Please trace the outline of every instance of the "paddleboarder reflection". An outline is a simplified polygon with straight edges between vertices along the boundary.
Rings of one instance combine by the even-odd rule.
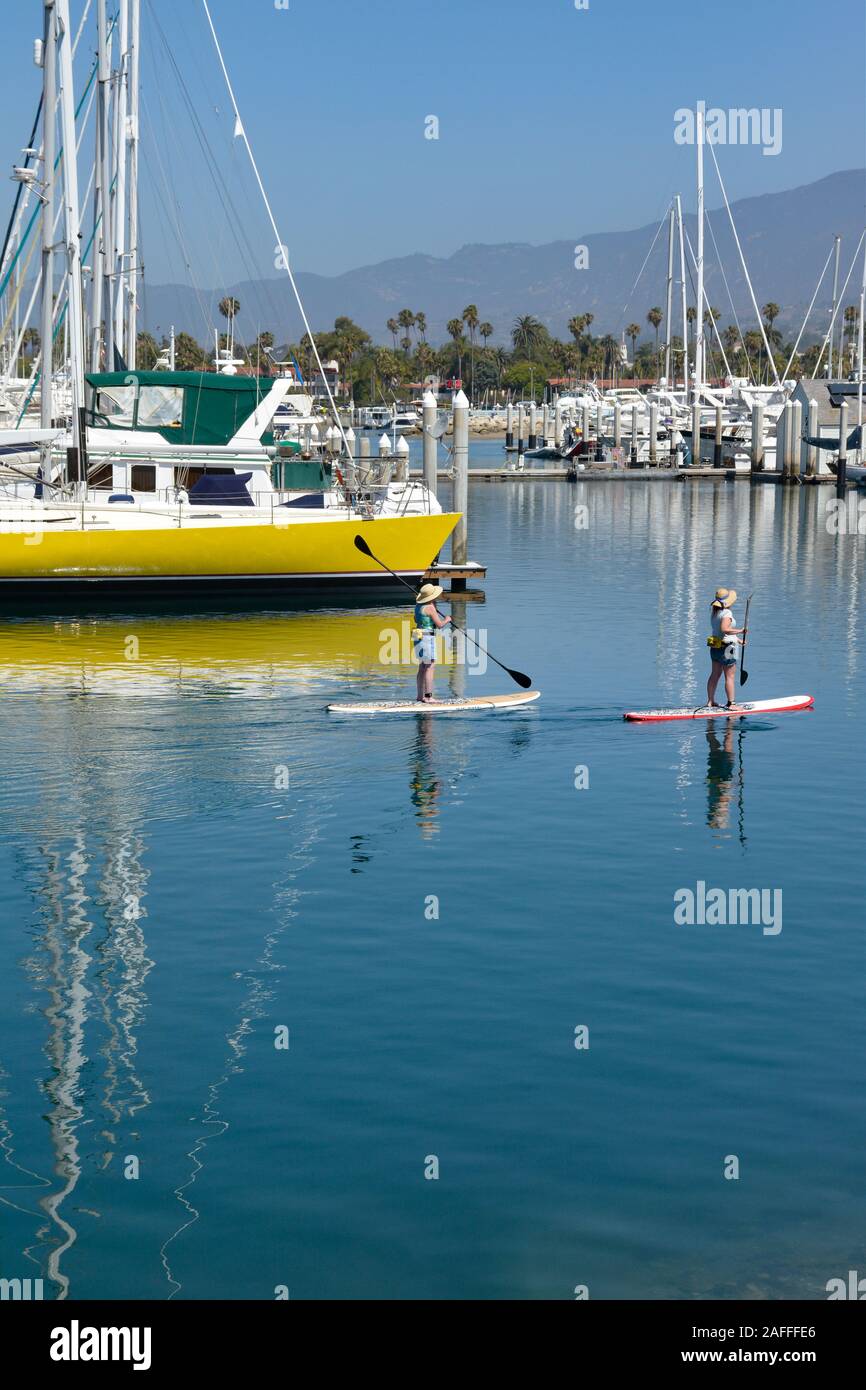
[[[441,779],[436,775],[432,723],[428,716],[419,715],[417,719],[417,730],[410,763],[410,794],[417,822],[423,838],[428,839],[438,833],[439,802],[442,788]]]
[[[736,796],[741,844],[745,842],[742,793],[743,782],[742,771],[742,729],[737,730],[737,746],[739,754],[739,770],[735,741],[734,725],[726,720],[721,731],[721,739],[715,721],[709,721],[706,728],[706,738],[708,747],[707,770],[707,824],[713,830],[726,830],[730,828],[731,810]]]

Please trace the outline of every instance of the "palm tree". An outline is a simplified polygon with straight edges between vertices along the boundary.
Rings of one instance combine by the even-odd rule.
[[[464,323],[462,318],[452,318],[446,325],[446,329],[453,342],[458,354],[458,375],[462,378],[462,359],[465,348],[465,340],[463,337],[463,331]]]
[[[25,356],[30,348],[33,358],[40,351],[41,343],[41,338],[39,330],[34,327],[28,327],[23,331],[21,343],[22,351]]]
[[[483,340],[485,350],[487,345],[487,340],[493,335],[494,329],[493,325],[489,321],[485,321],[479,324],[478,331]]]
[[[632,362],[634,363],[636,341],[641,331],[640,325],[636,323],[631,323],[625,327],[625,335],[631,340],[632,346]]]
[[[422,312],[418,312],[415,316],[415,325],[419,333],[422,342],[426,341],[425,337],[427,324],[426,315]]]
[[[234,320],[240,309],[240,303],[235,297],[225,297],[219,302],[218,309],[220,314],[227,320],[229,327],[229,338],[228,345],[232,356],[234,356]]]
[[[396,318],[391,318],[387,319],[386,327],[392,336],[394,351],[397,347],[397,336],[400,326]]]
[[[415,323],[415,313],[410,309],[407,308],[400,311],[397,317],[398,325],[404,329],[404,335],[401,344],[408,355],[411,344],[411,331]]]
[[[544,327],[538,319],[531,315],[523,315],[515,319],[512,329],[512,340],[515,351],[522,351],[531,362],[535,350],[544,336]]]
[[[758,359],[758,371],[755,376],[760,378],[760,372],[761,358],[763,346],[763,339],[760,333],[756,330],[751,330],[744,335],[743,346],[751,367],[751,361],[752,353],[756,351]]]
[[[613,379],[615,375],[615,367],[616,359],[619,349],[619,345],[616,339],[612,335],[608,334],[601,338],[600,345],[603,355],[604,373]]]
[[[704,311],[703,318],[703,323],[707,329],[711,329],[721,316],[721,310],[715,307],[709,307]],[[705,349],[706,358],[712,371],[713,360],[713,350],[711,346],[707,346]],[[708,344],[713,341],[714,335],[707,333]]]
[[[849,352],[853,358],[854,343],[859,319],[859,307],[856,305],[850,305],[845,308],[843,318],[843,338],[845,333],[845,325],[847,325],[847,329],[849,340]]]
[[[474,403],[474,358],[475,334],[479,321],[478,310],[476,304],[469,304],[463,311],[462,317],[469,333],[471,364],[470,398]]]
[[[768,329],[768,338],[772,338],[774,321],[778,316],[780,312],[780,306],[772,301],[764,305],[761,311]]]
[[[729,358],[734,364],[742,349],[742,345],[738,330],[735,325],[730,325],[724,329],[721,335],[723,345]]]
[[[491,350],[493,365],[497,374],[497,386],[501,388],[503,375],[508,365],[508,355],[506,350],[501,347],[496,347]]]
[[[655,331],[656,358],[657,376],[659,373],[659,328],[664,316],[660,307],[656,306],[648,311],[646,318]]]

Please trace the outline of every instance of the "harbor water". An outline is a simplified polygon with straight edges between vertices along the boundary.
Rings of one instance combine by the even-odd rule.
[[[362,719],[329,716],[328,701],[409,698],[415,671],[402,644],[408,613],[393,597],[368,606],[227,608],[0,614],[2,692],[0,811],[0,1277],[43,1280],[45,1299],[421,1299],[629,1298],[826,1298],[826,1281],[864,1266],[863,808],[866,659],[862,605],[865,537],[827,529],[828,489],[704,483],[526,480],[471,484],[470,557],[489,566],[483,601],[460,602],[452,611],[502,661],[531,675],[543,698],[509,713]],[[753,594],[748,698],[812,693],[815,710],[746,720],[627,725],[623,710],[704,701],[709,599],[722,583]],[[677,921],[678,893],[759,888],[773,910],[750,922]],[[438,670],[438,689],[473,695],[516,688],[496,665],[468,656]]]

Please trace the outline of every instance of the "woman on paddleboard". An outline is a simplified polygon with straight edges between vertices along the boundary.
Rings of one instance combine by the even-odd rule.
[[[437,609],[435,600],[444,592],[441,586],[425,583],[417,594],[414,610],[414,623],[413,640],[415,655],[418,661],[417,684],[417,699],[419,703],[431,703],[433,699],[433,686],[435,658],[435,644],[437,631],[452,622],[450,617],[443,618]]]
[[[707,683],[707,704],[711,707],[719,707],[714,698],[719,679],[724,674],[728,709],[736,708],[735,693],[736,669],[740,646],[740,638],[746,629],[735,627],[732,607],[738,597],[734,589],[718,588],[711,607],[711,617],[712,633],[707,639],[711,657],[711,670]]]

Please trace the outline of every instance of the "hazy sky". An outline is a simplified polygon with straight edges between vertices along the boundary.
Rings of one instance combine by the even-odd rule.
[[[703,97],[709,106],[781,108],[781,152],[766,156],[758,145],[718,150],[731,198],[780,190],[864,163],[864,0],[728,0],[715,4],[692,0],[589,0],[588,10],[576,10],[575,0],[292,0],[282,9],[271,0],[210,0],[240,108],[295,267],[327,274],[416,251],[445,256],[466,242],[547,241],[658,220],[675,189],[694,207],[694,153],[674,141],[674,111]],[[202,285],[273,272],[273,245],[245,165],[199,0],[143,0],[142,217],[150,282],[181,278],[188,260]],[[28,137],[41,77],[31,60],[32,40],[42,29],[40,0],[3,0],[4,80],[0,87],[0,126],[10,167]],[[221,193],[215,187],[159,29],[174,57],[220,173]],[[92,23],[78,53],[77,72],[85,78],[94,44]],[[425,139],[425,120],[438,117],[439,139]],[[10,181],[0,201],[4,224],[14,187]],[[222,206],[231,206],[244,232],[233,231]],[[82,149],[82,184],[88,177],[89,134]],[[73,26],[82,13],[83,0],[72,0]],[[721,202],[708,177],[708,207]]]

